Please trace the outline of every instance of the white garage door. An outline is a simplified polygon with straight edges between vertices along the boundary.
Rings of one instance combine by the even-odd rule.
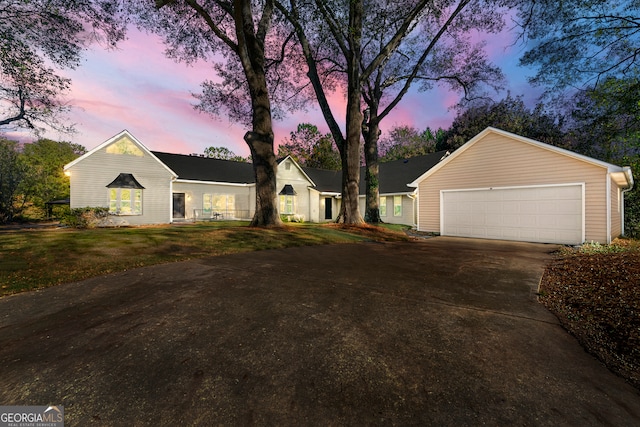
[[[584,227],[583,214],[584,208],[582,183],[569,185],[463,190],[441,190],[441,235],[549,243],[578,244],[584,242]]]

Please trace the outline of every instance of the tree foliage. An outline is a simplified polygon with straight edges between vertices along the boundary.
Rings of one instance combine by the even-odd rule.
[[[0,223],[10,222],[17,212],[17,206],[18,189],[25,175],[25,169],[24,164],[20,161],[19,148],[17,142],[4,139],[0,139]]]
[[[0,140],[0,222],[9,222],[22,213],[27,205],[43,209],[46,202],[58,199],[64,199],[69,197],[69,180],[63,173],[63,166],[86,152],[85,148],[77,144],[41,139],[33,143],[21,145],[14,141]]]
[[[283,158],[290,155],[299,165],[308,167],[329,170],[340,170],[341,164],[340,156],[330,133],[323,135],[314,124],[303,123],[298,125],[297,130],[290,133],[290,137],[280,144],[278,150],[278,157]]]
[[[20,187],[21,193],[26,200],[39,208],[43,208],[48,201],[69,198],[69,178],[63,174],[63,166],[86,152],[84,147],[75,143],[53,141],[49,139],[41,139],[36,142],[25,144],[22,149],[22,158],[26,169],[26,173]]]
[[[291,63],[284,60],[289,52],[294,57],[290,35],[279,23],[273,0],[258,2],[248,0],[218,1],[210,0],[156,0],[155,5],[145,0],[132,2],[131,10],[135,13],[138,25],[163,37],[167,46],[167,56],[189,63],[198,59],[213,60],[220,82],[204,82],[203,94],[199,95],[201,110],[218,115],[223,107],[231,118],[252,127],[243,137],[251,152],[256,180],[256,210],[251,225],[256,226],[277,226],[282,224],[277,209],[276,174],[277,166],[274,150],[273,117],[277,115],[277,97],[288,92],[291,87],[296,85],[296,69],[290,68],[285,72],[280,71],[281,66]]]
[[[446,140],[443,148],[456,149],[468,141],[489,126],[554,145],[563,145],[564,132],[562,128],[564,119],[546,110],[544,104],[540,103],[532,109],[528,108],[524,102],[522,96],[513,97],[509,93],[508,96],[499,102],[485,101],[471,105],[455,117],[450,128],[447,132]]]
[[[0,126],[6,129],[23,128],[38,130],[44,125],[68,132],[72,128],[64,123],[60,116],[68,109],[62,98],[70,85],[70,80],[60,75],[58,70],[74,68],[79,65],[82,51],[94,40],[103,39],[110,43],[115,43],[123,38],[123,22],[118,2],[71,0],[8,0],[0,3]]]
[[[553,90],[573,86],[596,85],[607,77],[621,77],[636,72],[640,58],[640,0],[610,0],[604,1],[582,0],[540,0],[531,3],[529,8],[522,11],[520,15],[520,22],[524,27],[524,37],[534,46],[521,57],[521,64],[538,66],[538,72],[533,81],[549,86]]]
[[[247,159],[239,155],[237,155],[229,149],[225,147],[215,147],[214,146],[205,148],[204,153],[206,157],[212,158],[231,161],[240,162],[247,162],[251,159]]]
[[[384,162],[403,159],[427,154],[439,151],[445,140],[446,136],[445,130],[439,128],[435,133],[428,127],[422,132],[415,128],[407,126],[396,126],[384,137],[380,141],[380,161]]]

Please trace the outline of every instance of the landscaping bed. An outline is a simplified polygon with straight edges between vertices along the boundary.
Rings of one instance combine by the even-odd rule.
[[[640,389],[640,242],[625,240],[615,240],[612,245],[587,245],[575,251],[563,251],[558,259],[547,267],[540,285],[540,301],[557,316],[563,326],[578,339],[585,349],[599,359],[612,370]]]

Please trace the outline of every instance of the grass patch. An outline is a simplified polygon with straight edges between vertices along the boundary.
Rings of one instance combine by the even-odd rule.
[[[139,267],[204,257],[261,250],[313,245],[348,243],[367,241],[392,241],[407,240],[406,235],[397,231],[372,226],[352,227],[333,224],[292,224],[276,229],[249,228],[247,223],[229,222],[206,223],[145,227],[77,230],[71,229],[5,230],[0,233],[0,296],[37,289]]]

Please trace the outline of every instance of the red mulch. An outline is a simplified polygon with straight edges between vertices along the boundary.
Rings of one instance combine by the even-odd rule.
[[[547,267],[540,286],[540,301],[556,315],[564,327],[577,338],[586,350],[597,357],[610,369],[626,379],[640,390],[640,251],[615,253],[581,254],[571,255],[557,260]]]

